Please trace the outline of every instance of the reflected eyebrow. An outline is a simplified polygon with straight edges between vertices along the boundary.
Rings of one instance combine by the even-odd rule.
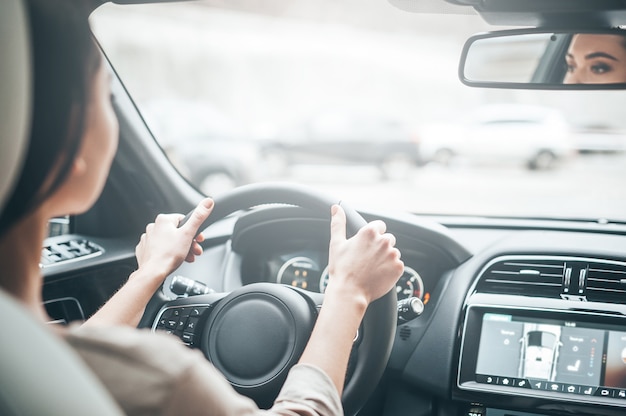
[[[604,58],[609,59],[613,61],[619,61],[619,59],[618,59],[612,55],[605,52],[592,52],[592,53],[585,55],[585,59]],[[574,59],[574,55],[568,52],[567,57],[570,58]]]

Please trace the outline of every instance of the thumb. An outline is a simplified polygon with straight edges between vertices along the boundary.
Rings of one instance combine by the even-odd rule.
[[[344,210],[338,205],[333,205],[331,208],[331,225],[330,223],[331,231],[331,241],[346,241],[346,218]]]
[[[193,234],[197,234],[199,228],[202,224],[208,217],[213,209],[214,203],[211,198],[204,198],[198,205],[194,210],[192,214],[189,218],[187,222],[182,226],[185,230]]]

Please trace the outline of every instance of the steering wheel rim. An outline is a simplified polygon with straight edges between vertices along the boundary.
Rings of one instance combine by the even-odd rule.
[[[342,402],[345,415],[354,415],[359,411],[375,388],[385,369],[392,347],[397,316],[397,299],[395,291],[391,290],[386,295],[370,304],[362,321],[359,339],[350,377],[347,379],[342,397]],[[203,230],[223,218],[235,212],[252,207],[270,204],[285,204],[297,206],[328,215],[333,204],[340,203],[346,213],[347,235],[352,237],[366,222],[360,214],[345,204],[304,186],[284,183],[263,183],[243,186],[225,194],[214,198],[214,207],[210,216],[198,229]],[[161,293],[156,293],[151,303],[158,303],[158,307],[145,308],[150,317],[144,315],[143,326],[151,326],[157,316],[148,311],[163,310],[169,303]],[[313,294],[310,300],[319,299],[319,295]],[[181,225],[189,218],[190,213],[181,221]],[[237,291],[232,291],[230,296]]]

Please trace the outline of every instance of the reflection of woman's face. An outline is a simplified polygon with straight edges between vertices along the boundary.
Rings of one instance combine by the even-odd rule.
[[[579,34],[573,36],[566,57],[567,71],[563,81],[564,84],[597,84],[626,83],[626,48],[624,44],[624,37],[619,35],[593,34]]]

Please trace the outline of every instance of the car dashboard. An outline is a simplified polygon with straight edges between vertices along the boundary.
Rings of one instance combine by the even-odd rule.
[[[241,281],[243,285],[261,282],[269,282],[287,285],[323,294],[329,279],[328,266],[328,243],[330,235],[324,220],[304,222],[293,219],[284,221],[278,240],[266,241],[264,245],[253,244],[254,248],[242,247]],[[431,293],[445,267],[445,262],[427,261],[432,253],[432,248],[407,244],[401,253],[405,269],[396,286],[396,293],[399,300],[415,296],[427,304],[430,299]],[[247,235],[240,238],[243,240],[259,238],[263,235],[275,234],[276,223],[266,225],[265,229],[249,230],[245,233],[259,233],[257,237]]]
[[[395,236],[406,268],[396,288],[397,298],[418,297],[425,303],[421,316],[398,324],[386,374],[361,414],[404,415],[408,407],[423,415],[501,415],[621,414],[626,408],[626,230],[622,225],[556,221],[418,216],[406,214],[385,214],[360,210],[366,220],[382,219]],[[195,280],[216,292],[228,292],[249,284],[265,282],[287,285],[322,294],[327,281],[329,219],[299,208],[279,206],[247,211],[230,216],[205,230],[204,254],[194,263],[182,265],[163,285],[163,294],[171,300],[177,296],[169,289],[175,275]],[[98,298],[76,288],[97,286],[101,292],[113,292],[132,267],[132,245],[102,238],[95,242],[103,251],[99,256],[42,268],[46,278],[44,300],[60,299],[62,293],[68,293],[87,318],[107,296]],[[114,277],[106,279],[97,264],[105,264]],[[155,320],[142,325],[156,329]]]

